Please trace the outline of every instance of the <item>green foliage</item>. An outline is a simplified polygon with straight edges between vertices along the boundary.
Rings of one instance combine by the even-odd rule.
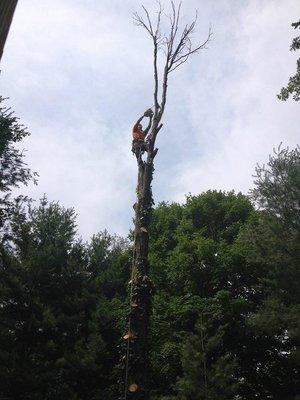
[[[27,213],[21,208],[14,214],[12,222],[12,240],[15,248],[11,254],[7,253],[3,269],[0,290],[0,299],[1,303],[0,316],[2,322],[0,345],[1,368],[0,373],[0,395],[18,399],[100,399],[113,397],[116,376],[113,371],[118,362],[119,356],[116,345],[121,334],[122,325],[119,321],[123,311],[122,293],[115,292],[116,296],[112,296],[103,289],[108,282],[113,286],[120,278],[111,271],[108,278],[107,272],[112,264],[119,265],[118,255],[126,250],[124,243],[104,232],[93,239],[91,246],[86,246],[76,239],[76,229],[74,211],[70,209],[65,209],[57,203],[49,203],[44,197],[39,206],[31,209]]]
[[[255,211],[249,200],[240,194],[210,191],[199,196],[188,196],[184,206],[163,204],[154,211],[152,221],[151,266],[156,289],[152,322],[152,334],[153,398],[161,400],[228,399],[294,399],[297,381],[293,363],[294,353],[291,339],[264,326],[271,327],[270,318],[274,314],[273,326],[278,318],[283,323],[287,318],[294,333],[296,329],[298,307],[295,298],[297,292],[295,285],[300,281],[295,274],[288,279],[293,279],[291,299],[292,309],[283,317],[273,302],[273,314],[263,311],[266,298],[270,292],[278,299],[274,286],[269,285],[270,277],[277,281],[274,245],[279,241],[279,231],[271,236],[265,233],[262,237],[259,233],[269,225],[265,223],[259,224],[262,218],[281,220],[289,232],[296,219],[291,210],[281,206],[282,213],[278,215],[273,187],[288,187],[290,199],[297,193],[297,151],[280,151],[270,162],[269,169],[257,170],[257,189],[261,186],[261,191],[255,191],[255,198],[264,208],[263,212]],[[248,239],[254,241],[253,234],[257,235],[259,246],[268,245],[273,258],[266,264],[265,253],[259,254],[259,250],[250,245]],[[286,186],[273,175],[278,168],[283,175]],[[289,261],[291,266],[296,259],[294,253]],[[297,203],[287,200],[288,204],[293,204],[297,210]],[[277,199],[279,205],[283,198],[280,194]],[[269,320],[263,322],[263,315],[268,316]],[[268,204],[273,204],[268,213]],[[268,194],[262,198],[262,193]]]
[[[300,338],[300,302],[299,289],[300,273],[299,269],[300,249],[300,158],[299,148],[292,150],[285,149],[281,150],[271,157],[267,168],[257,166],[257,187],[252,193],[253,198],[263,209],[258,218],[246,227],[240,237],[241,249],[248,261],[254,263],[260,263],[266,272],[261,281],[261,285],[264,289],[264,298],[258,310],[249,318],[249,324],[258,332],[264,332],[274,338],[277,343],[276,350],[281,360],[281,369],[285,365],[286,379],[281,384],[281,390],[289,380],[289,393],[281,393],[282,398],[293,399],[296,393],[295,388],[295,383],[298,379],[297,367],[300,357],[297,348]]]
[[[279,147],[278,152],[275,151],[273,156],[270,156],[267,166],[257,166],[256,170],[255,181],[256,186],[251,193],[253,199],[261,209],[266,210],[265,215],[272,219],[272,224],[276,224],[276,220],[280,226],[284,225],[288,229],[299,231],[300,227],[300,148],[298,147],[290,151],[289,149],[282,149]]]
[[[227,370],[222,367],[226,362],[229,370],[243,368],[241,357],[248,359],[249,351],[240,351],[241,334],[246,339],[249,329],[246,325],[246,317],[256,305],[254,291],[258,279],[253,276],[255,269],[251,270],[240,255],[235,241],[242,226],[251,216],[254,211],[252,205],[246,197],[239,194],[210,191],[199,196],[188,196],[185,206],[163,204],[154,211],[152,222],[151,265],[157,290],[154,300],[154,310],[152,324],[152,331],[154,347],[152,355],[153,369],[153,387],[157,388],[153,395],[161,399],[165,395],[170,396],[170,385],[176,399],[211,398],[231,398],[239,386],[239,374],[232,378],[230,373],[222,375],[221,370]],[[203,362],[206,358],[206,372],[207,388],[204,388],[204,379]],[[241,374],[250,373],[245,368]],[[240,366],[236,361],[239,357]]]
[[[252,195],[263,210],[255,211],[248,198],[240,194],[209,191],[198,196],[188,196],[185,205],[161,203],[153,212],[151,231],[151,269],[156,291],[153,301],[154,308],[151,323],[152,398],[157,400],[282,399],[296,399],[296,359],[295,345],[299,336],[298,320],[299,310],[296,287],[299,280],[297,273],[298,231],[296,210],[298,152],[283,150],[270,159],[269,166],[257,169],[256,188]],[[128,311],[125,285],[130,267],[130,249],[127,242],[104,231],[94,236],[87,245],[76,239],[75,212],[43,198],[37,207],[19,207],[11,216],[11,246],[5,252],[0,287],[1,317],[0,354],[0,395],[16,399],[113,399],[117,397],[124,370],[119,360],[123,350],[119,345],[124,328],[124,317]],[[287,203],[280,207],[283,198],[287,198]]]
[[[276,96],[281,100],[285,101],[290,97],[288,96],[293,95],[293,99],[296,101],[300,101],[300,59],[298,59],[297,62],[297,66],[295,75],[289,78],[289,82],[288,82],[287,86],[282,88],[280,93]],[[290,49],[291,51],[295,51],[300,49],[300,36],[293,38],[293,40]],[[300,28],[300,21],[298,22],[292,23],[292,27],[296,28],[294,29]]]
[[[16,148],[16,144],[29,135],[29,134],[24,126],[18,123],[18,119],[9,108],[2,106],[2,104],[5,99],[0,96],[0,190],[1,194],[0,201],[0,221],[1,235],[0,239],[3,239],[4,227],[6,220],[7,222],[14,206],[14,202],[11,197],[11,189],[20,187],[20,183],[27,185],[31,180],[35,181],[36,173],[32,173],[24,161],[24,152]],[[18,196],[18,203],[25,198]]]
[[[195,327],[195,333],[189,336],[187,341],[184,345],[182,355],[183,377],[179,379],[176,385],[176,389],[179,399],[195,399],[199,400],[206,399],[232,399],[236,393],[238,388],[238,383],[236,378],[237,372],[237,364],[233,355],[228,352],[224,351],[224,340],[228,326],[228,322],[224,324],[221,316],[222,308],[217,300],[207,303]],[[220,298],[224,295],[220,293]]]

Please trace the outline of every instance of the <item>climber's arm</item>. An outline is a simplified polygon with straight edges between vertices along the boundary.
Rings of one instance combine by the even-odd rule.
[[[138,130],[138,126],[144,117],[144,115],[140,117],[135,124],[133,128],[133,131]]]
[[[149,117],[149,123],[147,127],[144,131],[145,137],[148,132],[150,128],[152,123],[153,111],[151,109],[147,109],[143,115],[138,119],[133,128],[133,132],[134,131],[140,130],[138,128],[138,126],[141,122],[144,117]]]

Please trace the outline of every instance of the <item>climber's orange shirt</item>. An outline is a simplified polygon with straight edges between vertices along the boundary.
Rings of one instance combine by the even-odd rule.
[[[133,138],[136,140],[143,140],[145,139],[145,135],[138,127],[138,123],[136,123],[133,128],[132,133]]]

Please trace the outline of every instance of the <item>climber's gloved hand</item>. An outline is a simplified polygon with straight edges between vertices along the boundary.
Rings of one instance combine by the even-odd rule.
[[[149,109],[145,111],[144,115],[145,117],[149,117],[153,116],[153,112],[151,108],[149,108]]]

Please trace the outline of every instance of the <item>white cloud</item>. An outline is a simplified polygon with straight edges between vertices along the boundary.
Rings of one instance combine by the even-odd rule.
[[[9,102],[33,134],[23,145],[28,149],[28,164],[40,173],[39,186],[27,189],[34,198],[42,197],[43,193],[67,206],[74,206],[78,216],[79,232],[86,237],[106,227],[113,232],[125,234],[131,225],[132,207],[135,195],[136,171],[135,162],[130,152],[130,126],[142,111],[152,103],[152,71],[151,44],[144,32],[132,25],[131,12],[141,6],[137,0],[86,1],[80,0],[23,0],[18,5],[4,53],[2,69],[2,94],[11,98]],[[156,200],[181,200],[187,192],[197,193],[210,188],[247,191],[251,184],[255,163],[266,161],[270,152],[281,141],[290,146],[296,145],[298,104],[278,102],[276,95],[295,69],[295,57],[288,50],[294,33],[289,24],[298,17],[299,7],[297,0],[286,0],[237,2],[224,0],[213,2],[190,0],[184,3],[183,16],[187,19],[198,6],[200,23],[198,34],[203,39],[211,22],[215,36],[208,49],[193,58],[170,79],[168,104],[162,130],[158,142],[160,149],[157,157],[154,194]],[[144,3],[152,7],[154,2],[149,0]]]
[[[191,119],[193,123],[193,131],[197,132],[195,140],[199,149],[203,142],[206,147],[198,159],[194,158],[181,165],[181,174],[177,188],[177,197],[182,198],[185,191],[197,192],[211,188],[242,191],[247,192],[252,183],[252,176],[256,162],[267,162],[268,155],[281,141],[285,145],[296,146],[298,138],[298,103],[282,103],[275,97],[282,85],[286,82],[290,72],[295,66],[295,57],[290,57],[288,50],[293,34],[290,24],[297,13],[297,2],[291,1],[283,3],[279,1],[267,2],[251,0],[246,7],[240,8],[229,25],[224,25],[217,31],[222,35],[223,31],[231,30],[232,44],[222,55],[222,42],[218,42],[212,52],[208,68],[215,66],[215,75],[211,80],[204,77],[194,80],[190,101]],[[225,61],[229,62],[230,70],[226,71]],[[206,94],[212,92],[212,98],[207,99]]]

